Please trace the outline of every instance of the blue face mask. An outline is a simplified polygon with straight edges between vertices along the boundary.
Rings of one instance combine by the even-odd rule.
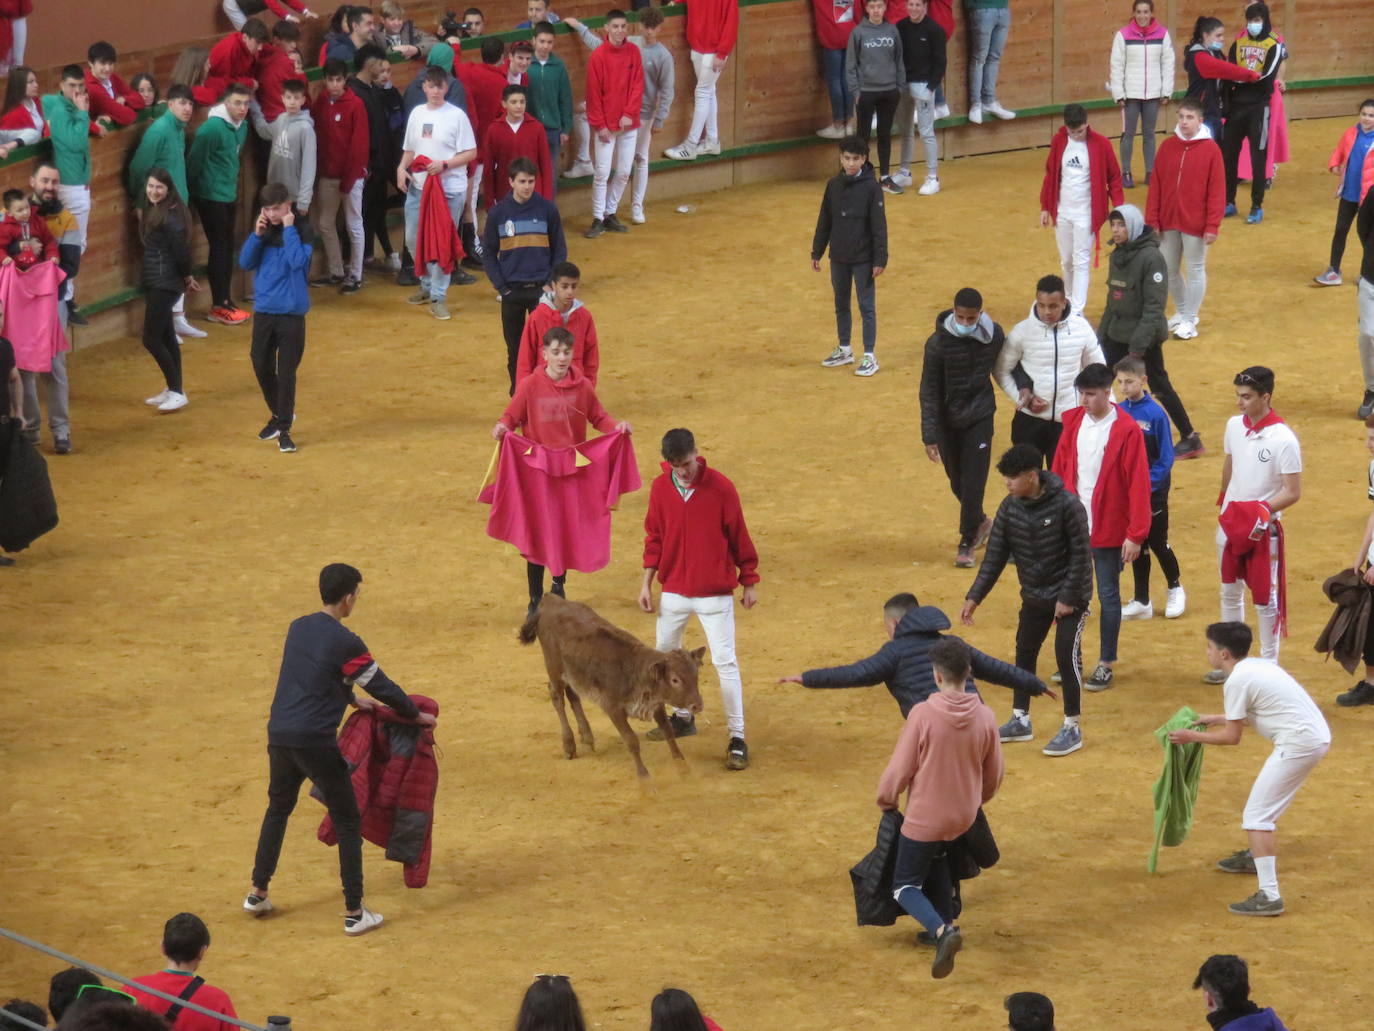
[[[976,322],[972,325],[965,325],[961,323],[956,318],[951,320],[952,325],[951,327],[955,335],[963,337],[969,336],[973,333],[977,326]]]
[[[1252,21],[1247,24],[1248,33],[1254,38],[1258,38],[1263,34],[1263,21]]]
[[[1221,39],[1207,44],[1207,48],[1220,53],[1223,49],[1224,43]]]

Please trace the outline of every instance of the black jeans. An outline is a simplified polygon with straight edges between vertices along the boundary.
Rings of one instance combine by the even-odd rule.
[[[1183,439],[1194,434],[1194,427],[1179,396],[1173,387],[1164,363],[1163,342],[1148,348],[1141,358],[1145,365],[1149,388],[1152,394],[1165,410]],[[1110,369],[1128,353],[1128,345],[1105,338],[1100,341],[1106,359],[1106,363]]]
[[[1081,636],[1088,613],[1086,608],[1076,610],[1056,621],[1054,613],[1055,603],[1023,597],[1017,625],[1015,666],[1035,674],[1040,650],[1051,628],[1055,628],[1055,653],[1058,670],[1062,679],[1061,689],[1065,716],[1077,717],[1081,711]],[[1031,695],[1018,689],[1014,693],[1013,708],[1029,712]]]
[[[1249,141],[1252,174],[1251,187],[1251,207],[1262,208],[1266,187],[1266,175],[1269,138],[1269,106],[1267,101],[1263,104],[1233,105],[1227,117],[1222,147],[1226,180],[1226,199],[1228,204],[1235,204],[1239,181],[1238,165],[1241,148]]]
[[[257,313],[254,317],[251,350],[253,368],[266,403],[272,414],[272,422],[280,430],[289,431],[293,420],[297,369],[302,359],[305,343],[305,316]]]
[[[1152,492],[1151,499],[1152,520],[1148,537],[1139,556],[1132,564],[1134,583],[1134,599],[1143,603],[1150,602],[1149,582],[1151,567],[1151,552],[1157,558],[1169,589],[1180,585],[1180,565],[1168,542],[1169,521],[1168,489]]]
[[[1039,418],[1018,409],[1014,414],[1011,429],[1011,440],[1013,444],[1028,443],[1040,450],[1044,458],[1044,464],[1047,469],[1052,463],[1059,439],[1062,434],[1062,423],[1056,420]]]
[[[236,202],[219,202],[196,197],[195,205],[208,241],[208,255],[207,262],[212,304],[216,307],[232,306],[231,293],[231,280],[234,256],[233,241],[233,231],[236,209]]]
[[[990,415],[964,428],[951,428],[942,423],[938,427],[937,432],[940,457],[954,495],[960,503],[960,547],[971,545],[979,527],[986,517],[983,507],[984,494],[989,471],[994,418]]]
[[[851,286],[857,298],[861,318],[864,353],[872,353],[876,344],[876,314],[875,287],[871,263],[847,263],[831,259],[830,269],[835,311],[838,343],[841,347],[849,349],[851,345],[852,323],[852,313],[850,305]]]
[[[1330,267],[1339,272],[1345,249],[1349,232],[1358,214],[1359,202],[1353,202],[1341,198],[1338,203],[1338,207],[1330,254]]]
[[[390,240],[387,219],[388,183],[394,179],[394,171],[390,173],[385,169],[371,174],[365,179],[362,197],[362,210],[364,226],[364,242],[363,251],[365,257],[372,254],[374,239],[384,255],[388,257],[395,252]]]
[[[173,325],[173,308],[181,292],[149,287],[145,294],[145,313],[142,336],[143,345],[156,362],[164,377],[167,389],[179,393],[183,393],[181,350]]]
[[[889,171],[892,129],[901,94],[898,89],[882,92],[859,92],[856,107],[856,135],[866,143],[869,139],[875,112],[877,116],[877,147],[881,177],[886,177]]]
[[[514,393],[517,361],[525,324],[528,316],[539,304],[544,291],[544,283],[508,283],[510,289],[501,297],[501,313],[503,332],[507,349],[510,395]]]
[[[269,745],[269,803],[261,826],[252,875],[252,885],[266,890],[276,870],[288,821],[298,800],[300,789],[306,779],[312,781],[323,797],[338,838],[338,856],[345,906],[348,911],[359,909],[363,898],[363,881],[361,820],[347,764],[337,746],[302,748]]]

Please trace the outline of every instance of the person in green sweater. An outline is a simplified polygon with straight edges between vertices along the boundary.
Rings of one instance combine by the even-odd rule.
[[[550,200],[556,191],[561,147],[567,143],[573,124],[572,88],[566,65],[554,52],[555,32],[553,23],[542,21],[534,26],[534,58],[527,71],[530,92],[530,114],[544,125],[547,135],[552,173]]]
[[[247,134],[246,118],[251,94],[247,86],[235,82],[229,86],[221,102],[210,109],[206,120],[198,129],[191,145],[187,165],[190,195],[201,220],[209,244],[208,265],[212,307],[207,319],[228,326],[242,325],[250,315],[235,305],[230,294],[233,263],[233,235],[240,166],[240,153]]]

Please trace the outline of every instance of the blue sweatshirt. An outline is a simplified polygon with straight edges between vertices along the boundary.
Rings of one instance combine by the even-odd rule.
[[[312,253],[311,246],[302,242],[295,225],[280,227],[280,235],[274,227],[263,236],[251,233],[243,243],[239,257],[240,268],[257,271],[254,283],[255,298],[254,305],[255,313],[279,315],[305,315],[310,309],[308,277]]]
[[[1149,465],[1151,492],[1169,491],[1171,481],[1171,471],[1174,460],[1171,424],[1163,408],[1146,391],[1139,401],[1123,400],[1121,406],[1140,428],[1144,436]]]
[[[554,265],[567,259],[567,249],[558,209],[554,204],[536,192],[522,205],[511,192],[488,211],[482,240],[484,268],[492,285],[504,295],[513,283],[547,283]]]

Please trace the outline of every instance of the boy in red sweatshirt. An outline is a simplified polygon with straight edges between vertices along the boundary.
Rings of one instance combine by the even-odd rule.
[[[486,172],[485,167],[486,157],[483,147],[487,127],[503,116],[502,99],[504,89],[509,84],[502,66],[504,44],[497,38],[483,39],[480,51],[481,63],[455,60],[453,73],[461,82],[467,98],[467,112],[477,144],[477,156],[469,165],[469,178],[465,220],[461,229],[463,245],[468,257],[476,260],[468,267],[479,267],[481,258],[480,229],[477,217],[477,204]]]
[[[586,98],[588,123],[593,133],[593,221],[584,236],[595,239],[607,231],[628,232],[628,228],[615,217],[618,204],[632,171],[644,89],[642,58],[638,47],[628,42],[628,19],[623,11],[616,9],[609,12],[605,23],[606,43],[596,48],[588,60]]]
[[[995,715],[976,693],[966,693],[965,686],[972,672],[969,647],[956,638],[942,638],[930,648],[930,660],[938,691],[911,710],[877,789],[877,803],[882,810],[896,810],[904,790],[908,796],[893,875],[893,898],[924,927],[936,950],[931,972],[933,978],[944,978],[953,970],[954,956],[962,947],[961,933],[955,924],[953,883],[947,857],[948,845],[972,828],[981,806],[993,799],[1000,785],[1004,769]]]
[[[42,260],[59,261],[58,246],[44,217],[33,217],[33,207],[24,191],[17,189],[6,190],[3,196],[4,214],[0,224],[0,263],[7,264],[13,262],[22,270],[27,270]]]
[[[317,133],[319,181],[316,194],[319,212],[317,224],[322,235],[327,262],[327,274],[310,285],[341,286],[341,293],[354,293],[361,287],[364,240],[362,196],[369,155],[369,125],[366,109],[361,99],[346,87],[348,70],[343,60],[331,59],[324,67],[324,89],[312,104],[311,111]],[[341,200],[350,242],[349,268],[346,277],[336,223]]]
[[[679,160],[691,160],[702,154],[717,155],[721,152],[718,128],[717,82],[737,41],[739,16],[739,0],[697,0],[689,4],[686,20],[686,37],[691,53],[691,61],[696,79],[692,122],[686,137],[682,143],[665,151],[665,156]]]
[[[285,82],[300,79],[293,57],[299,46],[301,31],[297,22],[282,20],[273,26],[271,43],[264,44],[257,53],[254,74],[258,81],[255,98],[264,121],[270,125],[284,112],[282,95]]]
[[[543,125],[527,113],[528,87],[514,84],[505,87],[502,94],[504,116],[490,123],[485,129],[481,146],[485,167],[484,176],[488,184],[487,205],[488,210],[511,191],[509,163],[520,156],[529,159],[537,170],[535,191],[548,199],[553,200],[553,175],[551,167],[547,134]]]
[[[257,18],[249,18],[238,32],[232,33],[219,41],[210,51],[205,86],[221,93],[230,83],[240,83],[256,90],[257,56],[262,46],[267,42],[269,34],[265,24]]]
[[[1052,472],[1063,481],[1064,489],[1080,498],[1087,515],[1100,609],[1100,659],[1093,673],[1083,683],[1085,690],[1100,691],[1112,686],[1121,620],[1120,571],[1139,557],[1142,543],[1148,538],[1152,517],[1149,465],[1143,433],[1136,421],[1110,399],[1115,374],[1104,364],[1094,362],[1083,369],[1074,380],[1082,405],[1064,412],[1063,431],[1053,459]]]
[[[720,684],[729,735],[725,765],[730,771],[748,768],[741,678],[735,652],[734,588],[742,586],[741,603],[746,610],[757,604],[758,555],[747,529],[737,491],[731,481],[699,457],[692,432],[682,428],[670,430],[662,440],[663,473],[653,481],[645,521],[644,576],[637,603],[646,612],[654,612],[652,585],[656,575],[662,587],[656,631],[658,650],[681,648],[684,626],[695,612],[706,637]],[[676,710],[671,718],[676,737],[696,734],[694,715],[686,710]],[[662,740],[662,732],[656,729],[648,734],[650,740]]]
[[[542,352],[546,335],[551,329],[560,328],[569,332],[573,339],[572,368],[595,386],[599,369],[599,345],[593,316],[576,296],[580,283],[580,270],[575,264],[563,260],[552,267],[550,287],[527,317],[521,340],[515,375],[517,382],[544,367]]]
[[[92,119],[104,117],[116,125],[126,127],[134,122],[145,105],[143,99],[137,91],[130,88],[114,71],[117,55],[114,47],[107,42],[101,41],[92,44],[88,49],[88,64],[85,74],[87,92],[90,98],[90,112]]]

